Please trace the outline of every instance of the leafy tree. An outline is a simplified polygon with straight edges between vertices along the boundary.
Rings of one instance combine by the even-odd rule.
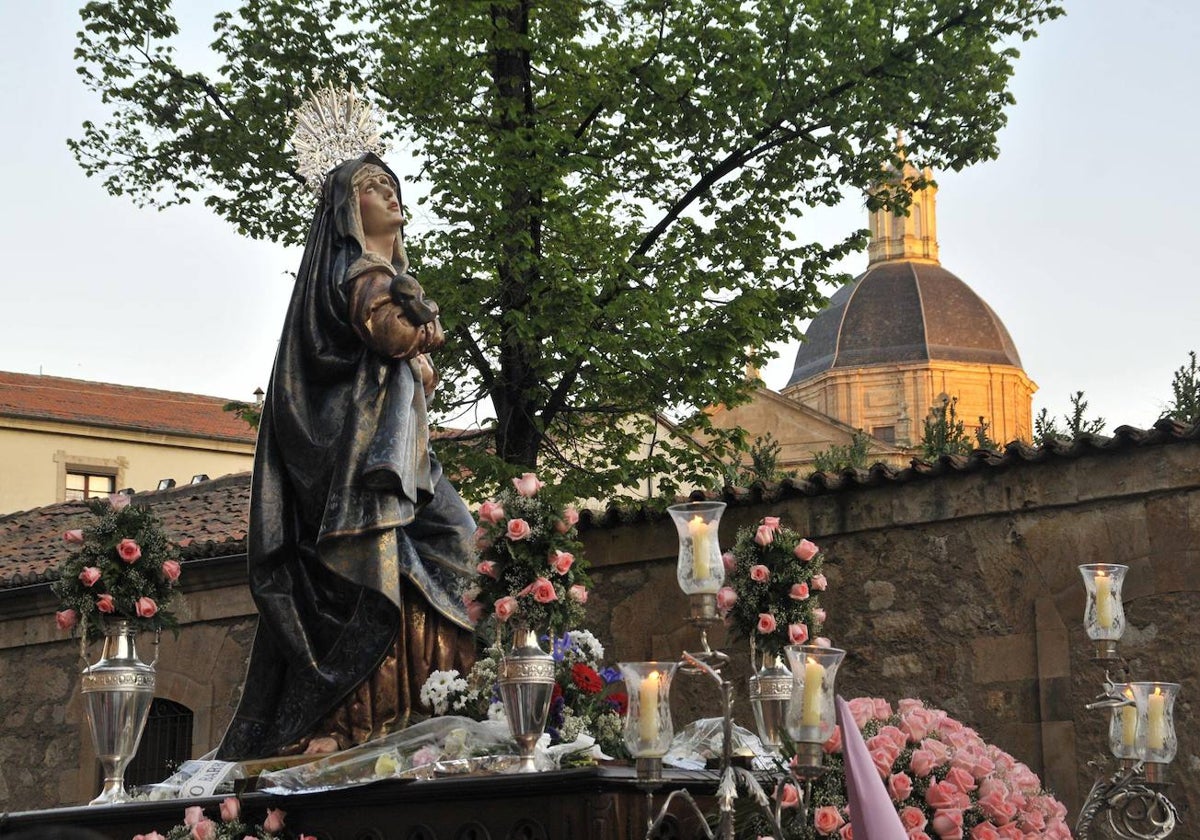
[[[1063,415],[1065,429],[1060,430],[1056,420],[1048,414],[1047,409],[1043,408],[1034,419],[1034,441],[1036,445],[1043,446],[1055,440],[1071,441],[1083,434],[1101,434],[1107,421],[1103,418],[1088,419],[1086,415],[1088,404],[1081,389],[1071,396],[1072,411],[1070,415]]]
[[[262,409],[260,405],[251,404],[240,401],[232,401],[227,403],[223,406],[223,410],[234,414],[249,425],[252,429],[258,429],[261,418]]]
[[[966,455],[971,453],[974,448],[970,437],[965,430],[965,423],[958,418],[956,408],[958,398],[945,396],[940,403],[932,407],[923,422],[922,449],[923,457],[931,461],[942,455]]]
[[[852,468],[860,469],[866,467],[869,450],[870,436],[858,428],[853,435],[850,443],[842,445],[832,444],[827,449],[816,452],[813,456],[813,472],[839,472],[845,469]]]
[[[1189,362],[1175,371],[1172,383],[1173,397],[1161,417],[1173,419],[1186,424],[1200,423],[1200,372],[1198,368],[1196,351],[1189,351]]]
[[[199,199],[250,237],[300,242],[311,206],[286,153],[289,114],[316,86],[352,83],[384,112],[391,144],[422,161],[414,216],[427,224],[410,238],[410,255],[430,296],[440,301],[450,341],[438,358],[444,384],[435,411],[453,424],[481,400],[490,400],[496,419],[456,438],[458,452],[446,452],[481,493],[515,471],[533,468],[567,479],[582,496],[664,475],[662,490],[712,471],[731,445],[698,408],[747,398],[743,366],[766,361],[768,344],[797,336],[799,323],[822,303],[819,283],[843,280],[830,266],[865,243],[863,230],[832,244],[803,242],[796,233],[803,212],[873,186],[884,164],[899,164],[892,131],[902,127],[911,160],[953,170],[995,156],[1018,41],[1063,11],[1056,0],[898,0],[888,3],[756,0],[249,0],[215,17],[212,72],[185,67],[174,47],[178,29],[168,0],[87,3],[77,53],[81,77],[113,110],[104,124],[88,122],[70,147],[86,172],[139,204],[162,207]],[[905,208],[920,180],[870,194],[868,206]],[[644,458],[657,412],[679,420]],[[686,438],[699,430],[713,443],[703,451]]]
[[[783,445],[768,432],[763,436],[758,436],[748,449],[750,464],[743,465],[739,459],[730,462],[723,471],[721,479],[723,486],[746,486],[757,481],[769,483],[778,481],[794,473],[778,469],[778,459]]]

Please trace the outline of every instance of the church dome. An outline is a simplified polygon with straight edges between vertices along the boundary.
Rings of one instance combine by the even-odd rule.
[[[943,361],[1021,367],[1020,359],[1011,337],[997,315],[967,284],[936,262],[905,259],[874,262],[867,271],[833,295],[827,308],[814,318],[799,349],[788,388],[829,370],[926,361]]]

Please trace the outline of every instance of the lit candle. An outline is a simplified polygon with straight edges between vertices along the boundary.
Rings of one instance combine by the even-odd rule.
[[[1147,716],[1147,748],[1151,750],[1161,750],[1165,743],[1165,698],[1161,688],[1156,686],[1153,694],[1148,697]]]
[[[1098,571],[1096,575],[1096,596],[1097,622],[1101,628],[1107,630],[1112,628],[1113,618],[1111,583],[1111,579],[1104,571]]]
[[[658,671],[651,671],[641,682],[639,690],[639,737],[641,741],[649,745],[654,745],[658,741],[659,717],[658,713],[659,691],[661,677]]]
[[[709,552],[709,525],[699,516],[695,516],[688,522],[688,528],[692,544],[692,566],[693,578],[698,581],[710,578]]]
[[[819,726],[821,721],[821,688],[825,673],[824,667],[814,658],[809,657],[805,667],[805,679],[803,692],[802,715],[801,722],[802,726]]]
[[[1133,747],[1136,743],[1137,719],[1137,710],[1135,705],[1128,705],[1121,708],[1122,744],[1128,747]],[[1125,693],[1126,699],[1132,699],[1132,691],[1126,688]]]

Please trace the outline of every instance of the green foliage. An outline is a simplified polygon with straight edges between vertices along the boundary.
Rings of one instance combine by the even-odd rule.
[[[862,469],[866,467],[869,449],[870,436],[858,428],[853,435],[850,444],[838,445],[834,444],[824,450],[814,453],[813,460],[813,468],[814,472],[836,473],[846,469]]]
[[[81,546],[58,566],[59,579],[50,587],[61,603],[60,621],[68,620],[79,625],[86,640],[90,642],[103,637],[105,616],[131,621],[138,630],[158,630],[177,627],[177,620],[170,607],[178,595],[176,584],[180,572],[176,547],[169,542],[158,520],[148,508],[128,504],[127,497],[116,496],[118,507],[106,499],[93,499],[87,504],[96,520],[79,534],[69,532]],[[145,599],[154,610],[147,614]]]
[[[482,400],[490,400],[496,419],[444,451],[475,498],[495,489],[517,464],[563,481],[578,496],[602,495],[658,477],[657,493],[669,494],[694,477],[711,479],[732,453],[733,435],[715,432],[700,407],[746,399],[745,363],[761,365],[770,355],[757,349],[792,338],[823,301],[819,284],[845,280],[831,266],[866,243],[864,230],[832,243],[803,242],[794,232],[804,211],[871,188],[885,164],[898,164],[893,131],[903,127],[910,160],[952,170],[995,156],[1018,42],[1063,11],[1055,0],[979,0],[968,5],[919,0],[882,4],[779,0],[627,0],[393,0],[249,0],[215,17],[212,72],[186,67],[174,48],[178,30],[168,0],[87,3],[77,53],[80,76],[112,109],[106,121],[87,124],[70,146],[81,166],[113,193],[156,208],[199,199],[249,237],[301,242],[310,210],[285,149],[289,113],[314,88],[328,83],[353,84],[383,111],[390,145],[421,160],[409,253],[428,294],[440,303],[449,341],[438,357],[443,386],[433,411],[450,426]],[[869,206],[907,207],[914,183],[871,193]],[[684,421],[663,435],[640,419],[662,414]],[[694,431],[712,443],[702,450],[684,437]],[[639,457],[647,439],[656,443],[650,458]]]
[[[783,446],[769,432],[763,436],[758,436],[749,448],[750,464],[744,466],[738,458],[723,469],[722,486],[748,486],[756,482],[773,483],[794,474],[794,471],[783,471],[778,468],[778,458]]]
[[[999,443],[990,437],[989,432],[991,425],[981,414],[978,419],[978,425],[974,432],[975,444],[975,449],[985,450],[998,451],[1003,447]]]
[[[1047,409],[1043,408],[1034,419],[1034,443],[1040,447],[1055,440],[1068,441],[1074,440],[1082,434],[1101,434],[1106,423],[1104,418],[1089,419],[1085,416],[1088,405],[1082,390],[1073,394],[1070,398],[1072,406],[1071,414],[1062,416],[1066,428],[1061,430],[1055,419],[1049,415]]]
[[[958,397],[946,397],[938,405],[932,406],[929,413],[923,422],[922,454],[926,460],[934,460],[942,455],[969,455],[974,447],[970,436],[966,433],[964,422],[958,419],[956,407]]]
[[[1171,419],[1187,424],[1200,423],[1200,372],[1198,368],[1196,351],[1189,351],[1189,363],[1182,366],[1175,371],[1172,382],[1173,398],[1161,416],[1165,419]]]
[[[261,405],[254,405],[239,401],[233,401],[226,403],[223,407],[224,411],[233,413],[245,422],[252,428],[257,430],[259,427],[262,411]]]

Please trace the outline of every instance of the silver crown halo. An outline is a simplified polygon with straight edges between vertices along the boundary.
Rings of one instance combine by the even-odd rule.
[[[326,174],[345,161],[370,153],[381,154],[384,148],[374,110],[371,104],[359,98],[354,88],[337,90],[331,83],[328,87],[317,91],[294,112],[294,129],[289,142],[296,160],[297,170],[313,193],[319,193]]]

